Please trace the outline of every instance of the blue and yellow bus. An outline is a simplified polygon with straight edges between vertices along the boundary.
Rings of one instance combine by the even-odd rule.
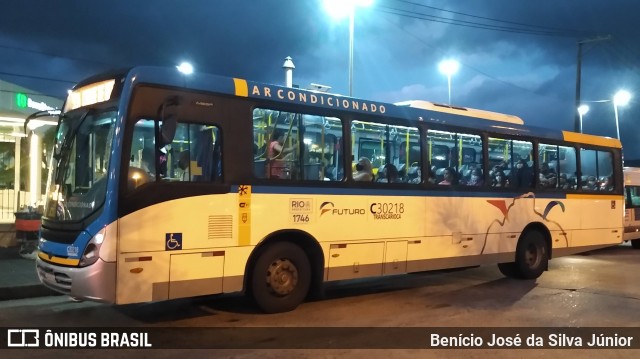
[[[171,68],[136,67],[126,71],[103,74],[81,82],[69,93],[57,127],[37,261],[38,276],[46,286],[76,298],[120,304],[155,301],[242,291],[252,296],[264,312],[280,312],[294,309],[308,297],[320,293],[325,282],[497,263],[503,275],[530,280],[543,274],[551,258],[622,243],[624,206],[621,146],[619,140],[531,126],[515,116],[419,101],[392,104],[205,74],[184,75]]]

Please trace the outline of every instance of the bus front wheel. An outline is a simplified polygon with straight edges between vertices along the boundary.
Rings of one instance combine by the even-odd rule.
[[[518,242],[516,250],[515,262],[498,264],[499,269],[505,276],[514,278],[527,279],[534,279],[539,277],[548,267],[548,249],[545,241],[544,236],[541,232],[535,230],[531,230],[524,233]]]
[[[309,260],[305,252],[297,245],[287,242],[279,242],[268,246],[259,256],[253,269],[251,281],[251,293],[257,305],[266,313],[276,313],[290,311],[296,308],[305,298],[309,290],[311,279],[311,272]]]
[[[640,249],[640,239],[630,240],[632,248],[636,249]]]

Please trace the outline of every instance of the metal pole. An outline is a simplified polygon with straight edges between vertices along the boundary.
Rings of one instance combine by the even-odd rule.
[[[609,40],[612,38],[610,34],[606,36],[599,36],[595,38],[587,39],[578,42],[577,65],[576,88],[576,97],[574,109],[575,113],[574,131],[578,131],[579,127],[579,114],[577,108],[580,106],[581,78],[582,48],[582,45],[586,43],[596,42]]]
[[[353,94],[353,69],[354,47],[354,36],[355,6],[352,6],[350,13],[349,38],[349,96],[351,97]]]
[[[574,110],[576,114],[574,125],[574,130],[581,130],[578,132],[582,133],[582,117],[578,110],[579,105],[580,107],[581,87],[581,76],[582,48],[583,42],[578,42],[577,64],[576,87],[576,94]]]
[[[447,76],[448,80],[448,104],[451,105],[451,76],[450,72]]]
[[[614,101],[611,102],[613,102],[615,118],[617,135],[617,139],[620,140],[619,123],[618,113],[617,106],[614,99]]]
[[[579,112],[578,111],[579,117],[579,132],[582,133],[583,133],[583,117],[581,113]]]

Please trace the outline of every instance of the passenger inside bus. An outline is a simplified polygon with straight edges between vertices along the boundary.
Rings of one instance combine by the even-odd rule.
[[[527,161],[523,159],[519,159],[516,165],[516,169],[513,173],[513,182],[512,180],[514,186],[520,188],[530,188],[532,184],[533,177],[533,173],[529,167]]]
[[[272,134],[272,138],[269,144],[268,150],[269,170],[269,178],[281,178],[286,179],[290,178],[290,169],[287,165],[286,161],[289,155],[295,150],[295,146],[288,147],[284,147],[285,135],[283,131],[275,129]]]
[[[588,176],[586,179],[586,181],[583,181],[583,185],[582,188],[586,190],[596,190],[598,189],[596,177],[594,176]]]
[[[508,182],[506,176],[502,170],[498,169],[494,171],[492,182],[492,187],[508,187]]]
[[[602,191],[606,191],[610,192],[614,190],[614,188],[613,181],[611,176],[606,176],[608,177],[604,177],[601,185],[600,186],[600,190]]]
[[[572,186],[568,179],[568,177],[566,173],[560,173],[558,177],[558,188],[563,189],[572,189]]]
[[[366,157],[361,157],[357,163],[355,167],[356,171],[353,175],[353,179],[356,181],[360,181],[369,182],[374,180],[374,178],[371,161]]]
[[[149,174],[150,176],[155,177],[156,175],[156,163],[160,164],[159,165],[158,173],[161,179],[162,178],[166,177],[167,169],[167,158],[166,149],[156,150],[152,147],[146,147],[142,150],[140,158],[141,164],[141,168]],[[156,160],[156,155],[157,157],[157,163]]]
[[[541,165],[539,175],[539,179],[541,187],[546,188],[555,188],[557,180],[556,172],[548,166],[550,165],[544,161]]]
[[[479,168],[475,168],[471,171],[471,175],[469,180],[466,184],[466,185],[471,186],[482,186],[484,182],[482,176],[482,172]]]
[[[416,164],[412,164],[412,166],[408,168],[406,179],[407,177],[407,183],[411,183],[416,184],[420,183],[421,179],[421,171],[419,166],[416,162]]]
[[[453,185],[457,184],[456,171],[452,167],[448,167],[444,169],[443,176],[443,180],[438,184],[441,185]]]
[[[400,183],[399,173],[395,165],[391,164],[392,163],[388,163],[383,167],[382,174],[380,177],[378,182],[389,183]]]

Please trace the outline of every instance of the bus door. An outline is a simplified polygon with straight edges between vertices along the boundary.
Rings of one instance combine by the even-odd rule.
[[[172,92],[168,90],[142,87],[135,90],[124,135],[119,213],[119,229],[117,303],[158,300],[221,293],[225,253],[221,248],[237,245],[237,238],[233,238],[241,213],[229,210],[238,208],[237,194],[225,180],[228,175],[224,170],[226,163],[234,160],[242,150],[236,149],[232,159],[226,157],[224,134],[228,138],[241,131],[238,124],[242,121],[233,121],[227,118],[224,110],[231,100],[200,94]],[[248,138],[247,157],[251,150]]]

